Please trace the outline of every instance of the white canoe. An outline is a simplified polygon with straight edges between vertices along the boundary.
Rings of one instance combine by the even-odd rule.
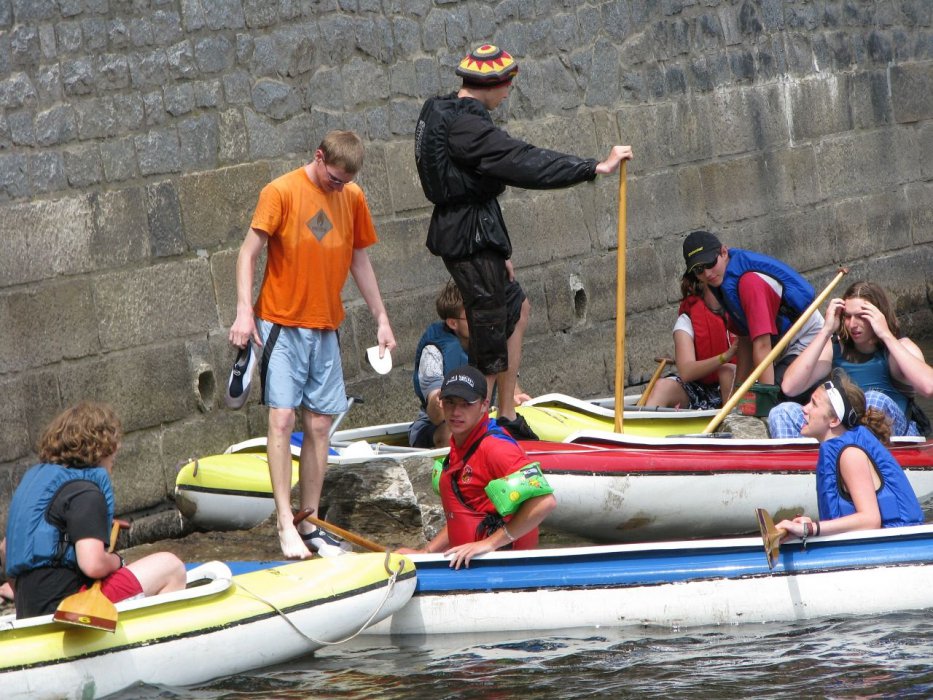
[[[537,550],[524,552],[495,552],[474,559],[468,569],[452,570],[441,555],[412,555],[419,573],[416,594],[398,613],[365,631],[367,635],[422,635],[549,630],[588,627],[630,627],[659,626],[669,628],[792,621],[831,616],[869,615],[933,608],[933,526],[923,526],[867,531],[810,539],[805,549],[796,539],[782,546],[774,571],[769,570],[761,537]],[[754,523],[754,510],[746,515]]]
[[[340,642],[399,610],[410,599],[415,587],[415,572],[410,560],[393,554],[389,562],[384,554],[354,554],[335,558],[306,560],[231,577],[228,566],[214,562],[190,571],[188,580],[199,585],[171,594],[117,604],[119,619],[114,633],[53,622],[52,615],[18,621],[10,617],[0,618],[0,694],[4,698],[93,698],[111,694],[137,683],[184,686],[279,663],[311,653],[322,646]]]
[[[530,457],[540,462],[557,496],[558,506],[545,523],[547,528],[598,541],[615,542],[651,541],[746,534],[754,525],[747,517],[756,508],[765,508],[779,517],[817,512],[815,474],[818,445],[814,440],[753,440],[710,438],[657,438],[589,432],[586,444],[525,442]],[[202,458],[184,466],[176,478],[175,500],[180,512],[197,527],[209,530],[245,529],[256,525],[270,516],[274,510],[265,454],[235,453]],[[933,498],[933,443],[901,438],[892,449],[922,503]],[[293,463],[293,484],[297,479],[297,459]]]

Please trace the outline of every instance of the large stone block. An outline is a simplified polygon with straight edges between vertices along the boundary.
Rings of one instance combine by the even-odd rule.
[[[674,232],[686,231],[698,227],[706,220],[706,203],[699,170],[694,166],[675,169],[667,169],[633,178],[628,188],[627,205],[627,225],[629,241],[642,242]]]
[[[545,192],[539,192],[523,190],[517,191],[502,204],[513,247],[513,256],[523,265],[545,263],[552,260],[585,254],[594,246],[595,233],[587,220],[587,210],[577,190],[586,185],[577,188]]]
[[[219,319],[221,327],[228,328],[233,324],[236,316],[237,293],[236,284],[236,265],[239,249],[231,248],[218,251],[210,257],[210,270]],[[258,297],[265,271],[266,253],[265,248],[256,265],[253,277],[253,289],[251,297],[254,301]]]
[[[114,494],[118,513],[127,513],[154,507],[166,502],[174,489],[174,480],[169,484],[163,470],[159,436],[157,431],[147,430],[135,432],[124,437],[115,461],[113,474]]]
[[[614,383],[614,332],[612,323],[596,326],[551,337],[536,336],[528,339],[524,346],[521,374],[521,385],[531,396],[557,391],[579,397],[605,396],[611,394]]]
[[[915,122],[920,120],[933,118],[933,61],[928,60],[910,64],[895,65],[890,68],[890,88],[894,114],[896,122],[901,123]]]
[[[875,128],[888,125],[893,121],[891,98],[889,92],[889,82],[886,72],[874,71],[863,73],[857,73],[850,76],[848,80],[849,93],[847,101],[852,114],[852,126],[856,129]]]
[[[130,432],[182,419],[192,414],[197,409],[197,397],[192,389],[184,343],[172,341],[161,345],[135,349],[127,352],[113,353],[68,364],[62,367],[59,379],[63,404],[68,405],[84,399],[106,401],[112,404],[123,422],[125,431]]]
[[[269,164],[260,162],[183,176],[177,184],[179,198],[186,239],[190,248],[211,248],[220,244],[242,239],[246,234],[260,191],[270,180]]]
[[[795,140],[804,140],[849,131],[852,127],[849,106],[849,87],[845,76],[831,74],[826,76],[814,77],[791,82],[787,86],[787,108],[792,126],[792,135]]]
[[[195,259],[105,275],[97,279],[94,288],[98,306],[100,339],[104,349],[109,350],[131,347],[201,332],[217,325],[216,307],[208,262],[203,259]]]
[[[701,167],[700,172],[707,201],[707,210],[716,222],[723,223],[765,215],[772,206],[770,199],[772,195],[765,186],[765,165],[762,157],[756,156],[713,163]]]
[[[817,165],[823,196],[831,198],[844,197],[885,189],[917,178],[920,171],[919,155],[915,133],[908,129],[897,127],[869,132],[853,132],[829,139],[822,140],[817,147]]]
[[[414,156],[414,148],[412,140],[406,139],[405,141],[388,144],[385,150],[385,161],[389,169],[390,175],[386,178],[391,196],[391,211],[398,213],[410,210],[422,210],[432,206],[426,198],[421,187]]]
[[[93,206],[90,197],[78,197],[26,203],[9,204],[3,207],[3,215],[0,219],[0,237],[4,242],[7,254],[0,257],[0,280],[4,287],[51,278],[58,274],[72,274],[86,271],[93,268],[88,252],[89,242],[93,236],[94,220]]]
[[[787,141],[787,124],[785,116],[785,101],[779,87],[771,85],[732,89],[714,93],[710,99],[712,103],[708,123],[712,130],[713,148],[718,155],[725,155],[768,150]]]
[[[22,377],[12,376],[8,379],[0,380],[0,389],[5,397],[4,401],[0,403],[0,463],[5,463],[24,458],[30,454],[29,435],[25,412],[25,406],[27,398],[24,394]]]
[[[933,185],[929,182],[910,183],[906,189],[907,204],[909,216],[909,223],[912,242],[919,245],[933,243]]]
[[[375,271],[382,295],[389,297],[415,289],[439,287],[449,276],[441,259],[431,254],[425,245],[429,222],[429,215],[408,218],[384,220],[376,223],[380,242],[367,250]],[[345,298],[355,298],[359,295],[354,286],[352,290],[345,287]]]
[[[89,280],[81,279],[30,288],[0,295],[0,327],[5,328],[0,338],[0,356],[5,358],[2,373],[21,371],[97,353],[100,349],[96,325],[96,309]]]
[[[804,206],[817,203],[822,199],[816,164],[816,153],[811,145],[802,147],[776,150],[765,153],[764,158],[767,187],[772,193],[776,205],[781,207]]]
[[[394,161],[395,154],[390,155],[390,149],[394,146],[366,141],[364,133],[360,135],[365,145],[365,160],[357,180],[366,197],[367,204],[373,217],[377,218],[393,214],[392,189],[391,181],[403,163]],[[313,146],[308,150],[312,154],[329,129],[314,132]],[[404,148],[397,153],[404,159]],[[350,128],[345,126],[333,127],[336,128]]]

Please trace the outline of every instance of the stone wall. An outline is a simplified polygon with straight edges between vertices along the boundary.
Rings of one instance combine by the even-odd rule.
[[[418,186],[412,152],[412,129],[424,98],[456,87],[452,69],[468,48],[490,38],[516,55],[522,67],[506,107],[496,115],[514,135],[561,150],[602,158],[614,143],[632,143],[637,155],[628,172],[626,375],[629,384],[645,380],[658,354],[671,352],[671,330],[681,268],[680,241],[695,226],[719,231],[725,243],[777,255],[800,269],[820,288],[841,264],[890,288],[913,335],[933,329],[933,4],[926,0],[617,0],[0,0],[0,393],[0,523],[14,482],[34,458],[33,446],[45,423],[62,407],[85,397],[114,403],[128,431],[118,463],[117,498],[125,513],[163,508],[172,489],[176,463],[264,432],[264,411],[253,401],[240,413],[224,410],[221,399],[232,354],[225,337],[235,312],[234,263],[260,187],[270,178],[302,163],[329,128],[355,128],[368,143],[362,179],[382,241],[370,251],[399,343],[394,372],[382,378],[364,366],[363,349],[374,342],[374,326],[351,281],[344,292],[349,316],[341,332],[348,390],[365,398],[346,425],[405,420],[415,411],[409,376],[414,348],[446,273],[423,246],[430,210]],[[612,394],[614,383],[618,179],[604,179],[557,192],[509,191],[502,203],[512,232],[518,274],[533,304],[521,381],[533,393]]]

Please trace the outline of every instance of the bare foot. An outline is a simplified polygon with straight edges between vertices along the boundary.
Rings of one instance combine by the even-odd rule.
[[[294,525],[289,523],[286,527],[279,527],[278,532],[281,548],[284,555],[287,559],[305,559],[310,558],[312,554],[305,545]]]

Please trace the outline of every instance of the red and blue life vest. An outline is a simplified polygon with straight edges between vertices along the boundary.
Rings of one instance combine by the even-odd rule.
[[[721,286],[711,289],[729,314],[733,324],[739,335],[748,336],[748,325],[738,292],[739,281],[744,274],[751,272],[759,272],[775,279],[782,287],[781,303],[776,320],[778,331],[783,335],[815,298],[815,290],[800,274],[781,261],[762,254],[735,248],[729,248],[729,259]]]

